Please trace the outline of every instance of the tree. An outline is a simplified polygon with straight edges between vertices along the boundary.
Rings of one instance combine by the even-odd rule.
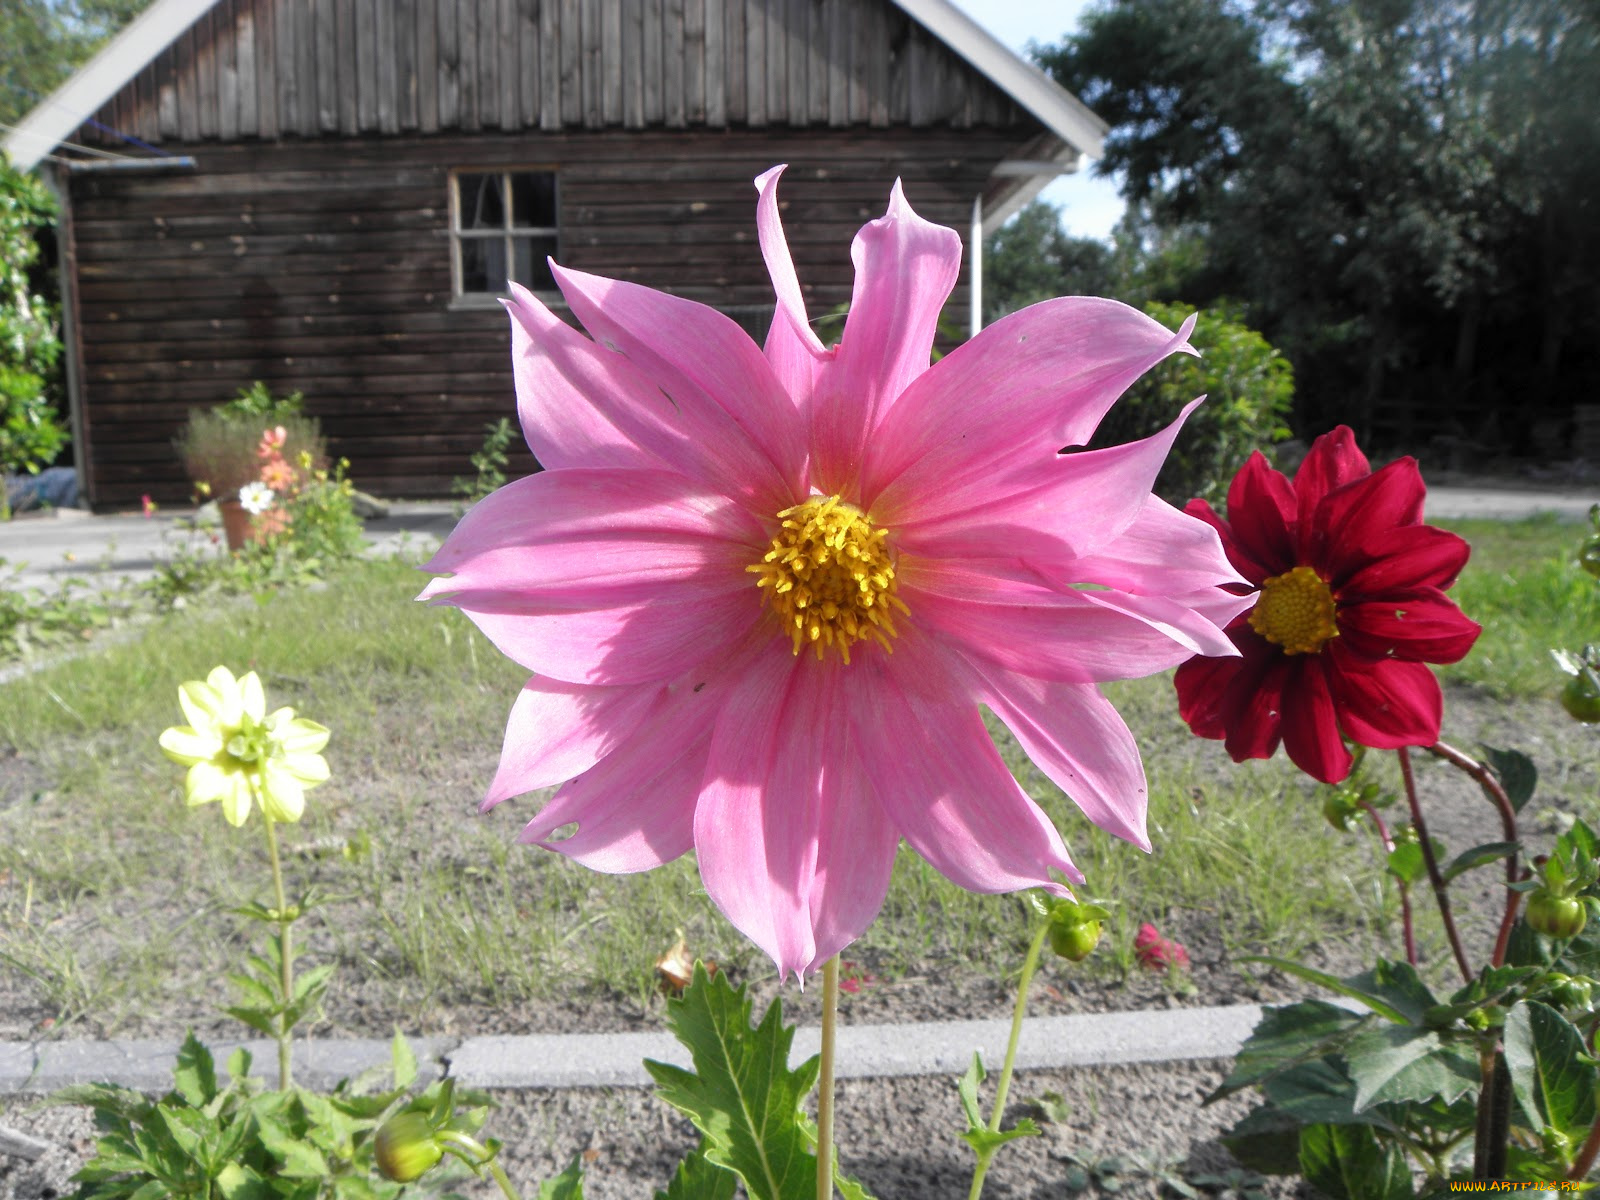
[[[0,0],[0,124],[14,125],[48,95],[105,42],[147,6],[150,0]]]
[[[1113,123],[1103,170],[1126,172],[1125,194],[1160,228],[1199,231],[1207,253],[1181,290],[1198,301],[1233,295],[1248,301],[1251,320],[1294,360],[1306,432],[1342,421],[1398,439],[1460,426],[1482,435],[1515,396],[1521,430],[1540,409],[1560,413],[1572,392],[1595,374],[1593,281],[1600,276],[1593,229],[1600,136],[1592,117],[1600,92],[1595,8],[1585,0],[1255,0],[1119,0],[1090,13],[1078,33],[1040,56],[1041,64]],[[1543,384],[1530,406],[1527,380]]]
[[[986,324],[1045,298],[1067,295],[1105,295],[1114,293],[1113,248],[1098,240],[1071,236],[1062,228],[1060,208],[1041,201],[1033,201],[986,239],[984,251],[984,302]]]

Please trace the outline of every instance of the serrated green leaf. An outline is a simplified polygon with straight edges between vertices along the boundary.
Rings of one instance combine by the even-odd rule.
[[[1388,873],[1408,885],[1414,885],[1426,876],[1426,860],[1420,845],[1411,843],[1402,843],[1387,855],[1385,867]],[[1436,853],[1440,847],[1436,844]]]
[[[142,1122],[152,1118],[154,1105],[151,1100],[138,1091],[111,1084],[95,1083],[68,1086],[51,1093],[44,1102],[51,1106],[83,1106],[133,1122]]]
[[[1517,1003],[1508,1015],[1504,1032],[1505,1061],[1511,1076],[1513,1092],[1535,1130],[1547,1124],[1580,1142],[1595,1121],[1597,1068],[1579,1059],[1586,1049],[1581,1033],[1556,1010],[1536,1001]]]
[[[703,1134],[706,1158],[738,1173],[753,1200],[807,1200],[815,1195],[817,1165],[799,1123],[800,1104],[815,1082],[819,1063],[814,1056],[795,1071],[786,1066],[794,1030],[782,1025],[781,1001],[774,1000],[757,1028],[751,1029],[751,1005],[742,986],[736,992],[721,973],[710,977],[698,962],[690,986],[668,1005],[668,1019],[678,1039],[689,1049],[696,1067],[693,1072],[650,1060],[644,1061],[663,1100],[685,1113]]]
[[[1299,1170],[1299,1135],[1302,1123],[1270,1103],[1255,1108],[1218,1139],[1244,1167],[1264,1174],[1275,1175],[1297,1174]]]
[[[1446,882],[1450,882],[1467,871],[1508,856],[1520,850],[1520,842],[1494,842],[1480,845],[1464,851],[1442,868],[1442,876]]]
[[[253,1058],[250,1052],[245,1047],[238,1047],[230,1055],[227,1061],[227,1069],[231,1078],[235,1084],[242,1084],[248,1077]]]
[[[1481,1083],[1477,1058],[1456,1045],[1444,1041],[1437,1031],[1412,1027],[1380,1026],[1361,1032],[1345,1046],[1346,1069],[1356,1088],[1354,1107],[1358,1113],[1377,1104],[1423,1102],[1438,1098],[1447,1105]]]
[[[1514,812],[1520,812],[1534,794],[1537,785],[1538,771],[1531,758],[1522,752],[1514,749],[1498,749],[1483,744],[1482,748],[1486,760],[1498,777]]]
[[[295,978],[293,986],[293,997],[304,1006],[309,1006],[312,996],[319,997],[326,991],[329,980],[336,970],[334,965],[323,965],[304,971]]]
[[[1300,1141],[1301,1170],[1308,1182],[1334,1200],[1410,1200],[1414,1193],[1409,1167],[1399,1146],[1381,1144],[1371,1129],[1357,1125],[1313,1125],[1302,1131]]]
[[[737,1175],[708,1161],[698,1149],[680,1162],[667,1188],[655,1191],[654,1200],[732,1200],[737,1187]]]
[[[229,973],[226,978],[238,989],[243,1001],[250,1005],[274,1012],[278,1004],[278,996],[276,988],[254,975],[242,973]]]
[[[1294,961],[1270,956],[1242,956],[1236,961],[1262,963],[1335,992],[1357,1000],[1385,1019],[1402,1024],[1409,1023],[1406,1015],[1393,1004],[1369,990],[1364,990],[1335,976]]]
[[[575,1155],[569,1166],[558,1175],[542,1183],[538,1193],[539,1200],[583,1200],[583,1175],[581,1155]]]
[[[1358,992],[1377,997],[1399,1011],[1410,1024],[1423,1024],[1425,1012],[1439,1003],[1439,999],[1423,981],[1416,969],[1406,962],[1378,959],[1373,968],[1354,976],[1346,977],[1343,982]]]
[[[321,1179],[329,1175],[329,1167],[322,1153],[306,1141],[291,1134],[286,1127],[274,1121],[257,1119],[261,1143],[278,1161],[275,1176],[288,1179]]]
[[[403,1089],[410,1087],[417,1077],[417,1061],[414,1053],[398,1027],[396,1027],[391,1047],[391,1055],[394,1087]]]
[[[179,1049],[174,1076],[175,1089],[194,1108],[203,1108],[217,1093],[214,1059],[209,1049],[197,1040],[191,1029]]]
[[[1228,1077],[1204,1102],[1209,1104],[1263,1081],[1278,1073],[1323,1056],[1339,1046],[1366,1022],[1370,1023],[1374,1018],[1361,1016],[1322,1000],[1310,1000],[1288,1006],[1267,1008],[1249,1038],[1245,1041]]]

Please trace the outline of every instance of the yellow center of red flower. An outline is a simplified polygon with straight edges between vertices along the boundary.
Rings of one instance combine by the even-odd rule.
[[[820,661],[829,647],[837,650],[848,665],[851,645],[868,638],[890,650],[889,638],[897,636],[890,609],[909,612],[897,597],[895,567],[887,544],[887,530],[874,526],[864,513],[835,496],[817,497],[777,513],[780,529],[761,561],[745,569],[758,575],[757,586],[765,590],[768,603],[792,641],[795,655],[809,643]]]
[[[1262,583],[1259,597],[1248,619],[1250,625],[1265,639],[1281,646],[1286,654],[1317,653],[1326,641],[1339,635],[1334,619],[1335,603],[1327,583],[1310,566],[1298,566],[1283,574],[1267,579]]]

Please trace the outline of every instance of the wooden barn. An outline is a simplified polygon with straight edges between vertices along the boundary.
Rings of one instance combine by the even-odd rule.
[[[82,493],[97,511],[136,507],[142,494],[181,504],[191,491],[170,442],[191,408],[217,404],[258,378],[279,391],[300,390],[361,488],[385,497],[446,497],[493,420],[514,414],[507,322],[496,301],[510,278],[558,301],[545,260],[650,285],[717,306],[762,337],[774,303],[756,241],[753,177],[776,162],[791,163],[781,193],[787,230],[813,317],[850,298],[850,240],[862,223],[881,214],[896,176],[920,214],[962,231],[970,252],[950,316],[965,326],[977,308],[972,272],[981,237],[1058,175],[1097,157],[1105,127],[1089,110],[943,0],[159,0],[6,138],[6,151],[20,167],[40,166],[63,202],[60,237],[72,428]]]

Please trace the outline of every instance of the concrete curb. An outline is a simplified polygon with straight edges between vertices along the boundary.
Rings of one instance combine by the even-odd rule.
[[[651,1080],[641,1063],[645,1057],[688,1068],[688,1053],[668,1032],[412,1039],[421,1079],[431,1079],[446,1071],[465,1085],[487,1088],[528,1089],[650,1086]],[[1042,1017],[1025,1020],[1016,1063],[1022,1069],[1088,1067],[1232,1057],[1261,1017],[1259,1005],[1240,1005]],[[836,1074],[841,1078],[962,1074],[978,1051],[991,1071],[1003,1061],[1010,1022],[986,1020],[840,1027]],[[76,1083],[108,1082],[152,1092],[169,1090],[179,1045],[174,1041],[0,1042],[0,1094],[47,1093]],[[386,1068],[391,1058],[387,1039],[307,1040],[296,1045],[296,1077],[321,1089],[371,1068]],[[242,1045],[253,1054],[252,1073],[275,1077],[275,1044],[259,1041],[220,1043],[212,1047],[220,1072],[233,1049]],[[790,1062],[797,1064],[819,1051],[820,1029],[804,1026],[796,1032]]]

